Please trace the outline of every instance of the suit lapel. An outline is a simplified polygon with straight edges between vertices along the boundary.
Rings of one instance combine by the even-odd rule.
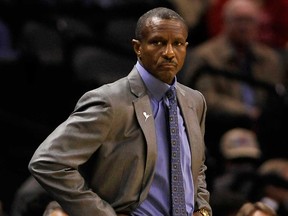
[[[193,104],[188,104],[187,102],[192,100],[188,100],[189,95],[188,94],[187,96],[185,91],[179,87],[177,89],[177,96],[179,105],[184,121],[187,134],[190,146],[190,152],[192,156],[192,158],[191,162],[199,161],[199,157],[201,156],[200,152],[203,150],[199,149],[202,146],[196,144],[199,143],[199,139],[201,139],[199,136],[201,133],[199,126],[199,123],[198,118],[196,112],[193,107]],[[193,177],[197,176],[199,174],[194,172],[197,170],[197,166],[196,162],[191,164],[192,169],[192,173]]]
[[[157,155],[157,148],[154,118],[153,117],[150,101],[148,96],[146,92],[146,89],[142,80],[135,67],[128,76],[129,81],[132,93],[137,97],[133,102],[137,119],[140,126],[143,132],[147,144],[146,165],[144,173],[143,185],[151,184],[151,180],[149,183],[148,181],[154,173],[148,173],[155,169],[154,168],[156,163]],[[140,196],[141,201],[146,197],[149,190],[145,190]]]

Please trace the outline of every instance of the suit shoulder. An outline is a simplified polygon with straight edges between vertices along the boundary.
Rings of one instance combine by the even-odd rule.
[[[204,96],[200,91],[187,86],[180,83],[178,83],[179,88],[183,91],[184,91],[185,96],[186,94],[190,96],[188,97],[191,98],[194,100],[201,100],[205,102],[205,100]]]

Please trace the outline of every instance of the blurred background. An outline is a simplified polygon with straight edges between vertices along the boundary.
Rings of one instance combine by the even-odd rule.
[[[189,50],[193,51],[198,46],[217,34],[214,22],[220,19],[219,11],[225,1],[215,0],[196,0],[192,1],[184,0],[109,0],[0,0],[0,95],[1,103],[0,110],[1,128],[0,171],[1,175],[0,194],[3,211],[9,214],[16,191],[30,175],[27,168],[28,163],[38,145],[52,132],[56,126],[66,119],[73,110],[78,99],[86,91],[115,80],[128,74],[136,62],[136,58],[131,45],[137,20],[145,11],[157,6],[163,6],[171,8],[178,12],[187,20],[189,27]],[[274,144],[269,142],[269,146],[260,143],[260,147],[265,153],[264,160],[276,157],[288,157],[285,151],[288,139],[285,131],[287,115],[287,103],[286,92],[281,88],[281,95],[277,94],[277,109],[282,111],[275,114],[275,110],[268,110],[271,115],[278,114],[272,125],[274,135],[270,139],[277,137]],[[212,165],[207,174],[208,186],[212,188],[214,178],[222,171],[223,164],[220,152],[220,136],[230,128],[223,128],[217,138],[213,141],[213,131],[217,125],[207,122],[207,143],[208,148],[207,163]],[[280,54],[284,65],[286,65],[286,47],[268,45]],[[180,73],[178,81],[185,81]],[[284,11],[288,14],[288,5]],[[281,26],[287,30],[288,26]]]

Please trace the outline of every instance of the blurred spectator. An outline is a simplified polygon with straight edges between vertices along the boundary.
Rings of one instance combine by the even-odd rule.
[[[261,7],[260,16],[260,20],[259,18],[260,27],[258,36],[260,41],[274,48],[278,49],[282,49],[287,47],[288,39],[288,0],[279,0],[275,1],[267,0],[250,0],[253,1]],[[223,18],[221,12],[225,3],[230,0],[215,0],[211,5],[208,10],[207,15],[207,25],[208,31],[210,36],[214,36],[220,33],[223,29],[222,20]]]
[[[208,104],[206,142],[210,149],[212,153],[218,149],[216,144],[223,133],[229,129],[236,127],[244,127],[250,129],[256,130],[259,125],[258,120],[263,114],[270,95],[274,96],[275,88],[280,89],[283,87],[282,80],[284,72],[284,68],[279,56],[272,48],[256,41],[258,30],[259,8],[252,0],[231,0],[223,7],[224,27],[220,35],[214,37],[194,48],[188,54],[188,63],[184,68],[183,82],[201,91],[206,98]]]
[[[242,158],[254,159],[258,160],[261,156],[261,151],[257,138],[256,134],[252,131],[244,128],[233,128],[223,134],[220,141],[220,150],[223,157],[226,161]]]
[[[260,201],[266,204],[276,211],[279,216],[288,216],[288,158],[274,158],[264,161],[258,170],[259,177],[257,181],[256,181],[252,191],[251,190],[251,195],[250,199],[254,201]]]
[[[269,0],[251,0],[258,4],[260,8],[259,29],[257,36],[257,40],[271,47],[276,50],[284,62],[285,66],[286,74],[283,81],[288,88],[288,23],[288,0],[279,0],[275,1]],[[221,12],[225,3],[230,0],[214,0],[210,6],[207,10],[205,21],[206,21],[206,27],[208,36],[212,37],[218,34],[222,31],[223,27],[222,21],[223,19]]]
[[[261,150],[258,143],[256,135],[253,131],[242,128],[235,128],[228,131],[221,136],[220,147],[221,153],[223,157],[223,171],[221,175],[215,177],[211,193],[211,205],[213,209],[213,214],[224,216],[233,215],[240,207],[243,203],[248,201],[248,196],[255,180],[255,173],[261,160]]]
[[[236,215],[237,216],[277,216],[276,212],[264,203],[260,202],[253,203],[249,202],[248,202],[244,204],[243,205],[239,210]]]

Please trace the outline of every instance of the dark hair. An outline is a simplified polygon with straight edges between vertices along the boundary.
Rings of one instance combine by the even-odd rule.
[[[186,22],[178,13],[171,9],[163,7],[158,7],[153,9],[152,9],[143,14],[138,20],[137,25],[135,31],[135,35],[136,39],[141,40],[143,37],[143,30],[145,27],[148,21],[155,17],[162,19],[171,20],[177,20],[183,23],[187,30],[188,32],[188,26]]]

